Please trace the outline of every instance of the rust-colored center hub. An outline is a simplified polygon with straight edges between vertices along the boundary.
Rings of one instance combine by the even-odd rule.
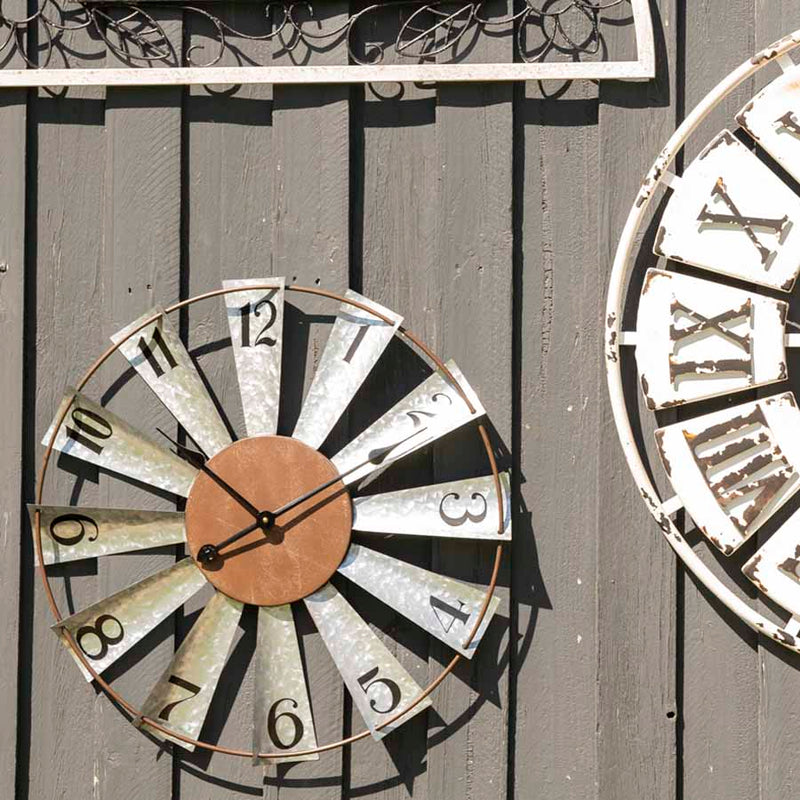
[[[320,588],[338,568],[350,544],[352,516],[351,500],[344,484],[340,481],[277,518],[269,529],[258,528],[224,549],[211,563],[205,564],[198,559],[198,552],[204,544],[216,545],[255,522],[254,517],[213,479],[201,471],[192,486],[186,505],[185,519],[187,542],[190,553],[211,583],[228,596],[246,603],[263,606],[279,605],[300,599]],[[338,475],[338,471],[326,457],[298,440],[280,436],[260,436],[237,441],[208,460],[207,466],[259,510],[271,512]]]

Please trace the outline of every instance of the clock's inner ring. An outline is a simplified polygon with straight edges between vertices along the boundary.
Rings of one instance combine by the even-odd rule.
[[[339,472],[326,457],[297,439],[280,436],[259,436],[236,441],[211,458],[193,484],[187,500],[185,515],[186,538],[189,551],[210,582],[223,593],[242,602],[262,606],[280,605],[301,599],[323,586],[340,565],[350,544],[352,516],[351,500],[343,483],[339,481],[276,518],[272,524],[257,527],[219,552],[218,556],[205,563],[198,556],[203,545],[217,546],[236,533],[254,525],[257,519],[221,482],[226,484],[259,511],[272,513],[308,492],[336,477]]]

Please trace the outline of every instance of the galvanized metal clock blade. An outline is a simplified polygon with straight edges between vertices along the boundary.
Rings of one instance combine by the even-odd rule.
[[[293,436],[314,448],[321,446],[389,344],[402,321],[402,317],[349,289],[344,296],[370,308],[392,322],[387,322],[375,315],[346,303],[342,303],[319,364],[302,407]]]
[[[767,166],[729,131],[725,130],[717,135],[684,171],[679,183],[675,184],[661,219],[654,247],[655,254],[736,278],[789,292],[800,270],[796,254],[800,238],[800,198]]]
[[[180,512],[67,506],[52,506],[28,504],[32,530],[35,531],[36,511],[40,511],[40,524],[43,561],[47,565],[177,544],[185,542],[184,514]]]
[[[330,582],[319,590],[305,598],[304,602],[366,725],[377,741],[432,704],[428,696],[394,722],[378,730],[378,726],[400,713],[420,695],[422,690],[366,623]]]
[[[342,474],[363,462],[368,462],[343,478],[346,484],[360,481],[367,476],[438,440],[447,434],[483,416],[485,412],[476,394],[453,361],[448,361],[446,367],[464,391],[472,408],[442,372],[435,372],[333,457],[332,462]],[[369,462],[370,454],[404,439],[403,443],[392,449],[388,456],[377,463]],[[410,436],[417,431],[419,436]]]
[[[431,572],[357,544],[352,544],[338,572],[464,656],[471,658],[499,604],[499,598],[493,596],[489,602],[486,613],[469,645],[464,644],[477,621],[485,599],[485,591],[460,581]]]
[[[355,498],[353,502],[353,529],[364,532],[398,534],[417,536],[508,541],[511,537],[510,475],[506,472],[500,474],[500,487],[502,507],[502,525],[499,520],[497,491],[493,475]]]
[[[245,421],[247,436],[271,435],[277,432],[281,378],[282,351],[283,347],[285,282],[283,277],[259,279],[244,279],[223,281],[224,289],[239,288],[243,290],[224,295],[230,333]]]
[[[243,604],[217,591],[205,607],[177,650],[168,668],[151,691],[141,709],[142,715],[152,719],[175,732],[191,738],[198,738],[229,653],[243,609]],[[188,750],[194,750],[194,746],[165,734],[145,723],[140,726],[161,740],[168,739]]]
[[[86,678],[92,681],[92,677],[70,647],[65,635],[69,633],[95,671],[100,674],[204,586],[207,580],[189,557],[118,592],[65,619],[53,626]]]
[[[174,454],[152,441],[115,414],[74,390],[68,390],[60,405],[53,422],[41,441],[46,447],[52,436],[55,424],[66,408],[67,412],[54,441],[54,449],[109,470],[181,496],[187,496],[197,473],[195,468]]]
[[[262,760],[265,764],[317,760],[320,755],[293,755],[293,752],[315,749],[317,745],[310,700],[291,605],[259,608],[257,629],[253,750],[258,753],[280,753],[281,757]]]
[[[193,360],[169,322],[163,309],[156,307],[110,337],[115,344],[121,342],[119,350],[170,412],[208,456],[212,456],[231,443],[230,434],[205,386]],[[155,314],[159,315],[156,319],[130,336],[131,331],[135,330]]]

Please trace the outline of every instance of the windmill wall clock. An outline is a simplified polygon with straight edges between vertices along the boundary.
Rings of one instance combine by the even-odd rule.
[[[499,604],[493,594],[504,543],[511,536],[508,476],[498,472],[476,394],[454,362],[442,362],[402,324],[401,316],[351,291],[342,298],[321,289],[294,286],[275,279],[225,281],[223,288],[144,315],[112,337],[113,344],[66,394],[44,439],[45,452],[31,515],[37,564],[56,623],[54,628],[87,680],[94,680],[145,731],[186,748],[202,748],[267,762],[316,759],[320,752],[346,743],[318,743],[293,611],[300,603],[306,607],[367,728],[346,740],[384,736],[430,705],[430,694],[461,657],[471,658]],[[171,566],[66,617],[58,609],[47,568],[63,562],[103,557],[167,545],[184,545],[186,555]],[[197,302],[214,303],[227,318],[245,422],[240,438],[233,437],[169,316]],[[48,505],[42,491],[57,450],[186,501],[184,512]],[[257,607],[252,752],[203,741],[201,730],[246,605]],[[286,299],[292,293],[340,306],[292,432],[279,431]],[[342,448],[329,453],[325,441],[391,343],[399,337],[426,364],[427,378]],[[453,649],[453,660],[426,689],[419,686],[339,589],[350,581]],[[215,591],[155,685],[141,686],[141,697],[122,698],[102,674],[158,625],[209,583]],[[447,434],[471,425],[487,453],[485,476],[372,494],[365,484],[404,458],[434,446],[447,447]],[[485,540],[495,567],[488,587],[477,587],[388,556],[369,544],[386,535]],[[186,431],[186,443],[150,427],[147,420],[123,419],[93,400],[89,383],[103,363],[123,356]]]
[[[800,44],[800,32],[795,32],[756,55],[724,79],[692,112],[673,135],[648,174],[626,222],[611,275],[606,322],[606,363],[614,417],[631,472],[644,500],[670,545],[699,580],[751,627],[794,650],[800,651],[800,413],[789,348],[800,346],[790,308],[800,269],[800,72],[789,53]],[[669,169],[686,142],[713,108],[743,81],[762,69],[776,72],[771,82],[742,107],[731,127],[715,134],[679,177]],[[654,468],[666,477],[675,494],[660,496],[646,467],[645,440],[634,394],[626,391],[622,373],[634,363],[639,375],[637,390],[656,420]],[[748,602],[745,590],[737,591],[721,581],[700,555],[709,546],[736,564],[746,578],[779,608]],[[655,220],[655,254],[643,275],[635,263],[636,242],[654,198],[663,199]],[[699,534],[684,536],[676,525],[675,514],[682,509]]]

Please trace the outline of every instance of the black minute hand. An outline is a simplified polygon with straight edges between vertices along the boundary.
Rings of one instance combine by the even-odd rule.
[[[393,450],[428,429],[421,428],[403,439],[388,446],[378,448],[370,451],[369,456],[366,460],[360,463],[293,500],[277,509],[273,514],[275,518],[287,512],[356,471],[369,464],[378,466],[383,463]]]
[[[176,454],[207,475],[253,516],[258,519],[262,516],[261,512],[221,477],[207,466],[205,457],[201,454],[182,445],[173,439],[159,428],[155,428],[158,432],[174,445]]]

